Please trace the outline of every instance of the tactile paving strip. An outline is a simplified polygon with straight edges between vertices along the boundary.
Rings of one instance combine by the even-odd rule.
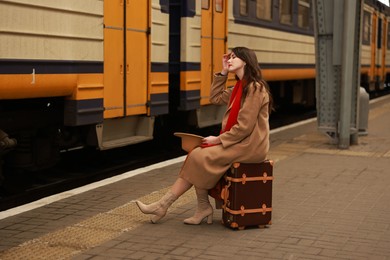
[[[60,247],[55,247],[48,245],[48,244],[38,240],[32,240],[17,247],[12,248],[4,253],[0,254],[0,259],[5,259],[3,260],[10,259],[14,260],[17,259],[68,259],[77,254],[81,252],[74,248]]]
[[[70,259],[83,251],[103,243],[148,222],[149,222],[150,215],[143,215],[133,201],[104,213],[101,213],[76,224],[45,235],[39,238],[24,243],[18,246],[5,251],[0,254],[0,259],[4,260],[13,259]],[[169,209],[169,212],[196,199],[194,189],[190,189],[173,204]],[[168,187],[138,199],[146,203],[150,203],[156,201],[164,195],[171,187]]]

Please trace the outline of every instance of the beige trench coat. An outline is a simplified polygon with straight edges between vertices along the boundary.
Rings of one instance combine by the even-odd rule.
[[[179,176],[201,189],[212,189],[233,162],[252,163],[257,163],[265,160],[269,149],[269,114],[268,110],[269,96],[264,86],[260,92],[259,86],[255,92],[253,85],[249,85],[248,94],[242,104],[237,118],[238,123],[231,128],[231,130],[220,135],[222,144],[205,148],[198,147],[191,151],[188,155],[179,174]],[[227,76],[215,75],[211,89],[210,98],[211,103],[221,105],[228,104],[232,90],[232,88],[226,89]],[[225,126],[230,112],[231,107],[228,107],[222,121],[222,130]]]

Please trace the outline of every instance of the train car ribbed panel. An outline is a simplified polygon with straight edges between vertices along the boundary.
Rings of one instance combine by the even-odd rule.
[[[27,0],[2,0],[1,2],[17,5],[24,5],[33,7],[34,6],[41,8],[50,9],[58,9],[71,12],[77,12],[86,14],[91,15],[95,14],[100,15],[102,14],[102,10],[103,0],[82,0],[84,1],[76,0],[55,1],[51,0],[33,0],[35,1]]]
[[[371,61],[371,47],[368,45],[362,45],[361,50],[361,65],[364,66],[369,66]]]
[[[153,0],[151,8],[151,51],[151,65],[149,75],[148,97],[149,103],[148,114],[154,116],[154,115],[167,114],[169,109],[168,90],[169,86],[168,71],[169,47],[169,14],[163,11],[165,7],[160,5],[159,0]]]
[[[152,0],[151,29],[151,42],[152,46],[151,51],[151,61],[155,63],[163,63],[168,64],[169,28],[169,16],[167,13],[163,13],[159,4],[157,0]]]
[[[200,63],[201,56],[201,23],[200,10],[201,9],[197,8],[197,14],[193,17],[181,17],[181,45],[182,47],[180,51],[181,63]],[[199,4],[196,6],[200,6]]]
[[[260,64],[264,64],[263,69],[264,74],[268,75],[267,80],[288,80],[313,77],[315,62],[314,36],[270,29],[257,26],[252,26],[240,23],[236,23],[233,14],[233,3],[229,0],[228,17],[228,49],[238,46],[245,46],[255,51],[259,60]],[[311,69],[302,71],[299,73],[294,73],[300,68],[293,65],[300,65],[305,64],[311,66]],[[278,70],[273,69],[276,66]],[[273,66],[268,67],[269,64]]]
[[[103,61],[102,47],[103,41],[102,22],[103,10],[101,1],[92,0],[86,1],[82,4],[74,0],[72,1],[37,1],[33,4],[27,3],[32,1],[2,1],[0,4],[0,29],[2,32],[2,42],[0,45],[1,58],[12,59],[39,59],[72,60]]]
[[[290,63],[309,64],[315,64],[314,38],[309,36],[299,35],[291,33],[281,32],[271,30],[263,28],[248,27],[233,23],[229,23],[228,40],[229,48],[232,48],[236,46],[246,46],[256,52],[260,63],[273,63],[286,64]]]
[[[192,14],[185,17],[181,17],[181,30],[180,34],[181,39],[180,57],[180,101],[179,110],[191,110],[199,108],[200,104],[201,74],[201,51],[203,51],[201,48],[203,42],[201,42],[201,4],[195,2],[194,14],[187,9],[187,14]],[[191,8],[190,6],[186,6],[186,8]]]
[[[63,96],[69,99],[102,99],[103,47],[103,32],[102,28],[103,14],[103,2],[98,0],[79,1],[75,0],[65,1],[51,1],[47,0],[27,1],[20,0],[10,1],[0,1],[0,98],[5,99],[20,99]],[[89,81],[81,80],[81,74],[93,74]],[[88,92],[93,88],[84,89],[81,85],[93,86],[94,91]],[[97,92],[95,86],[100,86]]]

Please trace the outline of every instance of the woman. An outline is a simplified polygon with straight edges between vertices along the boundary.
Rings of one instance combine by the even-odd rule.
[[[210,99],[211,103],[220,105],[229,104],[222,121],[222,129],[219,136],[207,136],[202,141],[202,146],[196,148],[189,153],[185,161],[177,179],[171,189],[158,201],[147,206],[140,201],[136,202],[141,211],[146,214],[152,214],[151,222],[155,223],[166,215],[167,210],[171,204],[194,185],[198,203],[195,215],[183,221],[187,224],[200,224],[207,216],[207,223],[211,225],[213,217],[213,210],[208,197],[208,190],[214,187],[219,180],[229,168],[233,162],[256,163],[264,161],[269,149],[269,114],[272,108],[272,101],[267,83],[263,80],[257,58],[253,51],[245,47],[237,47],[232,49],[231,53],[223,55],[222,62],[223,68],[221,72],[214,75],[214,80],[211,88]],[[227,73],[235,73],[237,82],[234,88],[226,88]]]

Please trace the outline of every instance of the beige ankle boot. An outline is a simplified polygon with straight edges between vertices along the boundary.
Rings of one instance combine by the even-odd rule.
[[[185,224],[190,224],[194,225],[199,224],[201,223],[203,219],[207,217],[207,222],[208,224],[212,224],[213,218],[213,209],[209,201],[208,192],[208,190],[206,190],[195,188],[198,203],[196,212],[195,212],[194,216],[186,219],[184,221]]]
[[[178,199],[178,196],[173,193],[169,190],[160,200],[151,204],[147,205],[139,201],[135,201],[140,210],[145,214],[151,214],[155,215],[151,217],[151,223],[155,223],[161,219],[165,216],[168,209],[172,204],[172,203]]]

